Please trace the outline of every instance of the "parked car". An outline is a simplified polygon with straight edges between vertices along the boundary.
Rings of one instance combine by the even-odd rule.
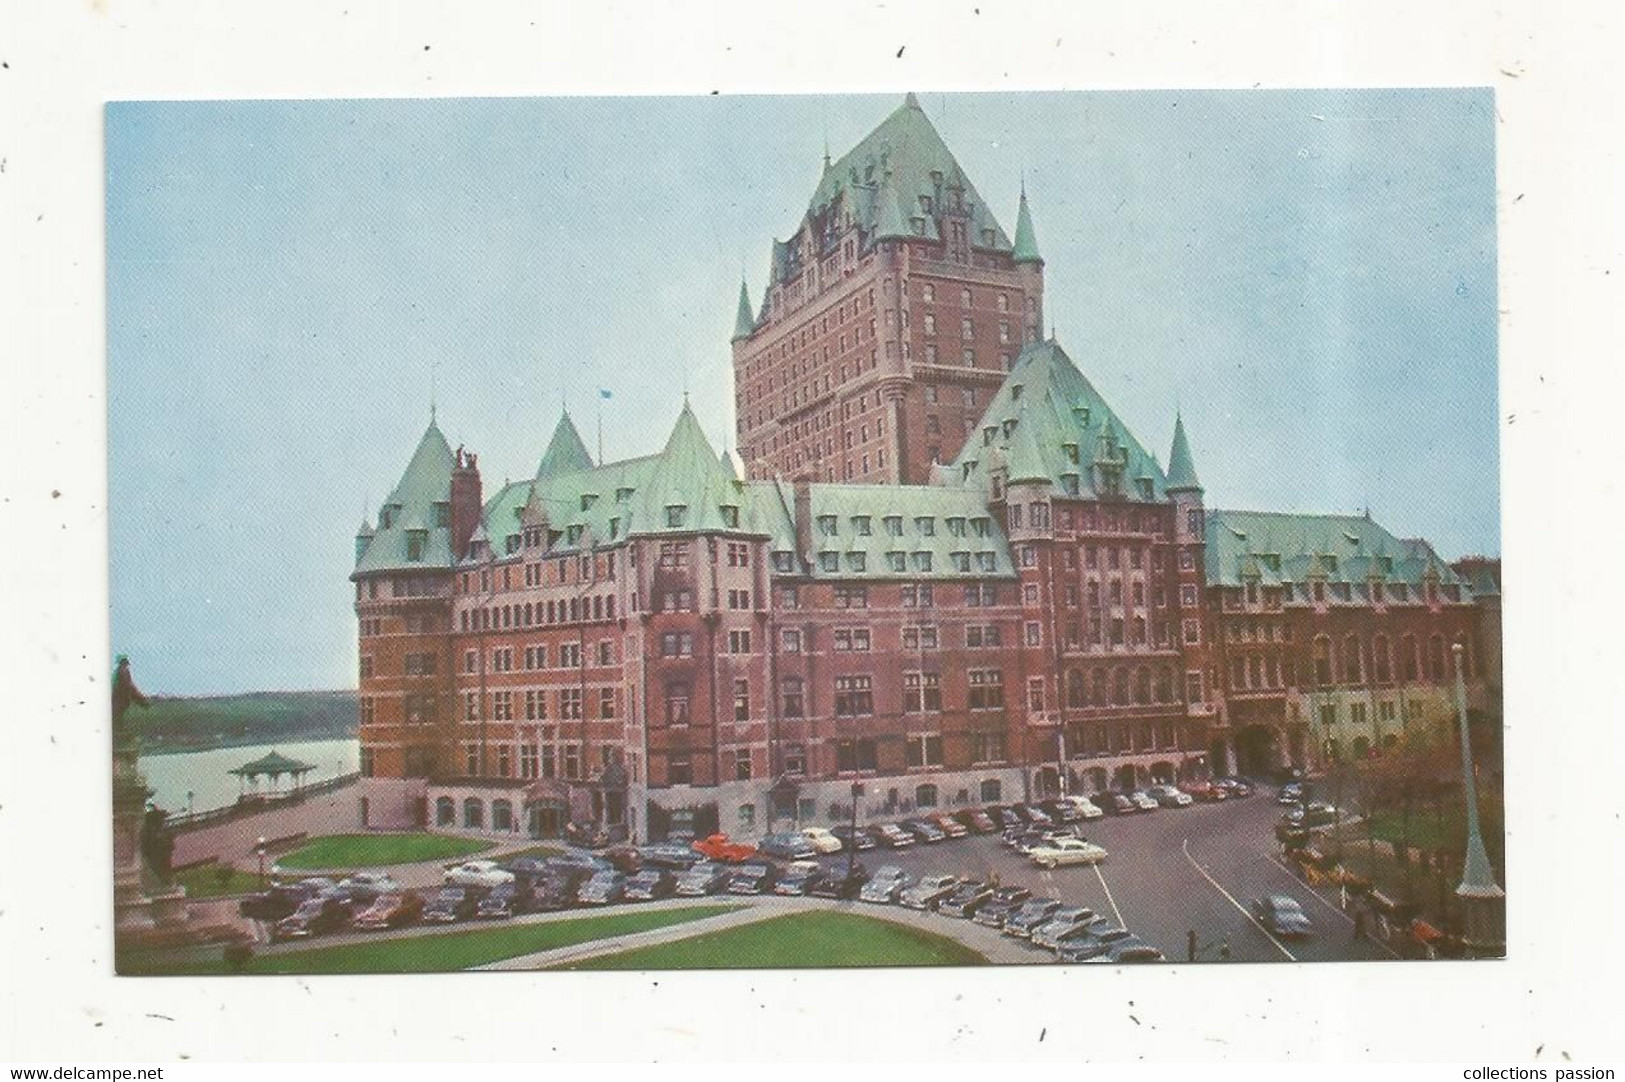
[[[1294,782],[1284,785],[1278,790],[1276,802],[1281,805],[1294,805],[1302,803],[1306,797],[1302,784]]]
[[[1311,934],[1312,925],[1298,902],[1288,895],[1270,895],[1263,898],[1254,900],[1251,905],[1252,914],[1260,924],[1275,935],[1283,937],[1304,937]]]
[[[1064,803],[1060,798],[1043,800],[1038,803],[1038,807],[1055,823],[1064,824],[1078,821],[1082,816],[1069,804]]]
[[[726,834],[717,833],[692,843],[692,848],[706,859],[726,863],[739,863],[749,860],[756,855],[756,850],[753,846],[731,841]]]
[[[1077,950],[1092,942],[1103,943],[1114,941],[1119,935],[1127,936],[1126,930],[1114,926],[1108,918],[1100,915],[1093,915],[1086,919],[1057,926],[1053,924],[1034,933],[1033,942],[1057,953],[1070,949]]]
[[[274,927],[276,939],[305,938],[344,927],[349,921],[351,910],[347,900],[335,893],[329,893],[304,900],[294,912],[278,921]]]
[[[1240,798],[1250,797],[1254,791],[1254,785],[1250,780],[1239,776],[1229,776],[1217,780],[1216,784],[1227,792],[1231,797]]]
[[[1027,822],[1010,807],[996,805],[988,807],[988,813],[993,819],[998,828],[1002,830],[1014,826],[1025,826]]]
[[[947,813],[943,813],[927,817],[928,821],[932,823],[950,839],[964,838],[970,832],[966,826]]]
[[[479,919],[509,919],[518,914],[527,911],[529,900],[529,892],[516,883],[498,885],[478,901],[475,915]]]
[[[849,872],[844,864],[838,864],[816,876],[806,891],[810,896],[842,900],[851,900],[857,898],[868,881],[867,872],[861,864],[854,864]]]
[[[291,914],[314,893],[312,889],[298,882],[286,884],[277,884],[260,893],[243,898],[238,905],[241,916],[268,921],[276,921]]]
[[[626,881],[624,889],[624,898],[629,901],[652,901],[674,896],[676,888],[676,879],[670,871],[662,868],[645,868]]]
[[[937,911],[946,916],[962,919],[973,917],[978,909],[993,897],[994,889],[991,884],[978,881],[964,881],[957,885],[952,892],[938,904]]]
[[[1099,806],[1085,796],[1071,796],[1063,799],[1074,804],[1080,814],[1082,820],[1091,821],[1103,818],[1105,814]]]
[[[614,867],[596,853],[580,849],[569,849],[563,853],[547,857],[543,862],[547,871],[567,871],[588,876],[604,870],[609,870]]]
[[[1336,822],[1339,812],[1333,805],[1324,803],[1311,803],[1306,806],[1293,808],[1282,815],[1281,823],[1293,826],[1317,827],[1331,825]]]
[[[813,882],[822,872],[821,866],[814,861],[797,861],[788,866],[775,882],[773,889],[775,894],[789,896],[802,896],[806,894]]]
[[[888,865],[879,868],[860,890],[859,897],[861,901],[878,904],[889,904],[897,901],[904,890],[910,886],[911,879],[902,869],[895,866]]]
[[[1194,805],[1194,798],[1189,794],[1175,785],[1166,783],[1153,786],[1146,792],[1163,807],[1188,807]]]
[[[1015,835],[1007,841],[1008,846],[1025,857],[1035,848],[1046,845],[1063,837],[1073,837],[1070,833],[1063,833],[1057,830],[1033,828]]]
[[[1186,783],[1183,789],[1188,793],[1198,802],[1206,803],[1221,802],[1228,798],[1228,793],[1222,788],[1207,780],[1199,780]]]
[[[638,848],[629,844],[619,844],[605,848],[601,857],[617,870],[625,874],[630,875],[640,870],[642,866],[642,857]]]
[[[729,893],[745,895],[760,895],[772,890],[776,877],[776,871],[773,865],[761,862],[753,862],[737,867],[730,877],[727,889]]]
[[[424,909],[424,902],[420,895],[409,892],[397,892],[381,895],[354,917],[353,924],[359,930],[380,930],[408,926],[420,918]]]
[[[1039,844],[1027,850],[1027,857],[1041,867],[1052,869],[1059,866],[1097,864],[1107,860],[1108,852],[1100,845],[1076,838],[1059,837]]]
[[[1136,790],[1126,795],[1142,811],[1156,811],[1162,806],[1148,793],[1142,790]]]
[[[477,910],[478,896],[475,891],[464,887],[448,886],[440,889],[424,908],[421,918],[427,923],[452,923],[468,919],[474,916]]]
[[[662,868],[682,872],[705,859],[688,844],[680,842],[665,841],[644,846],[640,851],[644,866]]]
[[[877,839],[880,844],[893,849],[907,848],[915,844],[916,839],[912,834],[896,824],[886,823],[876,828],[878,835]]]
[[[994,928],[1003,928],[1007,919],[1020,910],[1030,896],[1030,892],[1022,887],[1002,887],[995,890],[990,898],[977,908],[972,919],[977,924]]]
[[[829,829],[816,826],[802,827],[801,833],[820,854],[828,854],[840,852],[845,847],[842,839]]]
[[[626,880],[625,874],[617,870],[611,869],[598,872],[582,883],[577,892],[577,899],[580,904],[598,906],[611,904],[623,899]]]
[[[1037,804],[1019,803],[1010,807],[1020,819],[1031,826],[1049,826],[1054,822],[1049,815]]]
[[[474,887],[488,889],[504,884],[513,884],[516,878],[513,873],[502,869],[496,862],[489,860],[472,860],[448,869],[444,877],[445,885],[451,886]]]
[[[1111,815],[1131,814],[1141,809],[1125,795],[1117,792],[1103,792],[1092,795],[1091,801],[1106,814]]]
[[[819,852],[809,839],[800,833],[785,832],[766,835],[758,845],[757,850],[760,855],[788,861],[815,859]]]
[[[900,824],[902,828],[910,833],[921,842],[932,843],[943,841],[948,836],[937,826],[928,820],[920,818],[907,820]]]
[[[589,823],[571,822],[565,826],[564,835],[567,842],[572,845],[592,849],[602,848],[610,844],[609,834],[603,827]]]
[[[1056,949],[1060,960],[1071,963],[1090,961],[1108,956],[1119,944],[1142,945],[1143,941],[1124,928],[1106,925],[1097,927],[1090,933],[1074,937]]]
[[[850,825],[842,825],[832,828],[831,833],[847,848],[855,847],[858,852],[875,849],[877,843],[874,831],[867,827],[857,827],[855,831]]]
[[[984,809],[968,809],[954,813],[955,818],[972,832],[979,834],[991,833],[998,829],[994,821]]]
[[[675,893],[687,897],[705,896],[717,893],[725,889],[731,876],[730,871],[719,863],[712,861],[701,861],[678,875],[675,885]]]
[[[381,895],[400,892],[402,887],[388,872],[356,871],[339,882],[337,889],[354,904],[369,904]]]
[[[580,885],[591,875],[583,870],[573,871],[554,870],[549,872],[530,886],[528,892],[527,906],[530,912],[555,912],[571,908],[576,902]]]
[[[944,873],[933,873],[922,878],[914,885],[904,890],[900,896],[899,901],[905,907],[920,910],[934,909],[939,903],[950,895],[959,881],[957,876]]]
[[[1165,962],[1166,958],[1161,951],[1135,936],[1127,940],[1115,943],[1103,954],[1086,961],[1110,964],[1140,964]]]
[[[1051,949],[1061,933],[1072,927],[1087,924],[1095,919],[1095,914],[1091,908],[1079,906],[1062,906],[1053,911],[1049,918],[1044,924],[1031,929],[1029,938],[1037,945]]]
[[[1005,934],[1020,938],[1028,938],[1035,929],[1043,926],[1051,921],[1055,913],[1062,908],[1061,903],[1053,898],[1030,898],[1018,909],[1006,918],[1002,929]]]
[[[523,856],[504,861],[498,866],[503,870],[507,871],[514,875],[516,884],[523,887],[533,884],[547,874],[550,867],[546,859],[532,856]]]

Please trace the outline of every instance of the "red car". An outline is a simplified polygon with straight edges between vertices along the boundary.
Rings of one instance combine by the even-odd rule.
[[[706,838],[692,842],[692,848],[708,859],[720,862],[739,863],[750,859],[756,855],[756,848],[745,844],[733,842],[724,834],[714,834]]]
[[[1199,802],[1218,802],[1226,800],[1229,794],[1222,788],[1208,781],[1197,781],[1186,784],[1183,789]]]
[[[415,893],[383,894],[355,917],[354,924],[358,929],[371,930],[380,930],[399,927],[414,923],[421,917],[424,906],[423,898]]]

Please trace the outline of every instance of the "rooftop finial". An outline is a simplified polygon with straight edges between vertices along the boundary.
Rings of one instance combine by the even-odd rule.
[[[905,95],[904,106],[915,110],[921,110],[921,105],[915,93],[912,90]]]
[[[437,376],[438,361],[431,362],[431,392],[430,399],[431,425],[436,423]]]

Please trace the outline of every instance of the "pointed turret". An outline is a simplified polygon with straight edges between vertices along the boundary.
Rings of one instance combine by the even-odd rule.
[[[593,468],[593,462],[584,442],[566,409],[561,415],[549,444],[540,461],[536,475],[537,479]]]
[[[1202,488],[1196,473],[1181,417],[1176,412],[1176,423],[1167,474],[1166,491],[1171,492],[1190,491],[1201,492]]]
[[[736,318],[736,324],[731,341],[736,342],[749,338],[755,329],[756,321],[750,301],[748,288],[742,277],[740,288]]]
[[[1043,264],[1043,259],[1039,252],[1027,199],[1023,188],[1019,204],[1015,238],[1013,243],[1012,258],[1016,264]]]
[[[670,530],[701,531],[724,528],[722,506],[738,507],[736,477],[705,435],[687,400],[646,482],[638,491],[629,533],[646,535]]]
[[[357,573],[425,566],[450,566],[451,554],[447,524],[455,462],[453,452],[432,418],[397,485],[381,506],[378,525],[363,548],[361,535],[357,535]]]
[[[374,530],[368,517],[364,515],[363,521],[355,536],[355,560],[359,563],[375,535]]]
[[[722,467],[730,480],[741,480],[740,475],[731,453],[725,448],[719,456]]]

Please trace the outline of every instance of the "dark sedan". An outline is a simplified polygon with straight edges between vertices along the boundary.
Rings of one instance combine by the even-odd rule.
[[[950,895],[939,903],[938,912],[946,916],[963,919],[972,917],[980,907],[993,897],[993,886],[982,882],[970,881],[959,884]]]
[[[571,908],[576,902],[579,886],[588,876],[553,871],[529,888],[528,909],[532,912],[555,912]]]
[[[901,824],[902,828],[915,836],[918,840],[928,843],[933,843],[945,840],[947,836],[939,826],[925,819],[910,819]]]
[[[787,867],[774,883],[773,892],[778,895],[791,896],[803,896],[807,894],[812,884],[823,871],[814,861],[799,861]]]
[[[344,898],[332,894],[305,900],[292,914],[279,920],[274,927],[276,939],[304,938],[341,928],[348,924],[350,919],[350,905]]]
[[[760,895],[771,891],[777,877],[773,865],[757,862],[752,862],[737,867],[730,878],[727,889],[729,893],[745,895]]]
[[[855,865],[849,873],[844,864],[839,864],[817,876],[808,888],[807,893],[812,896],[840,900],[855,900],[868,880],[868,875],[861,864]]]
[[[312,890],[301,883],[273,885],[262,893],[251,895],[241,900],[239,910],[242,916],[261,920],[276,921],[291,914],[306,900],[312,896]]]
[[[674,871],[684,871],[705,859],[687,843],[667,841],[644,846],[640,851],[645,866],[668,869]]]
[[[807,837],[799,833],[786,832],[767,835],[757,846],[758,852],[764,856],[787,861],[812,860],[818,856],[816,848]]]
[[[1003,887],[994,891],[991,897],[976,910],[972,919],[976,923],[984,926],[1002,929],[1010,918],[1021,910],[1030,897],[1030,892],[1023,887]]]
[[[895,824],[887,823],[877,828],[878,840],[881,844],[894,849],[910,847],[916,843],[916,839],[912,834]]]
[[[621,900],[624,894],[626,878],[623,873],[613,870],[599,872],[583,883],[578,889],[577,898],[578,902],[584,905],[607,905]]]
[[[670,871],[660,868],[646,868],[627,880],[624,890],[624,898],[629,901],[652,901],[674,896],[676,889],[676,880]]]
[[[732,875],[731,869],[715,862],[701,861],[678,875],[675,887],[676,894],[688,897],[706,896],[726,890]]]
[[[1103,959],[1121,945],[1143,945],[1143,941],[1124,928],[1108,926],[1102,926],[1080,936],[1073,936],[1070,940],[1063,942],[1057,950],[1060,961],[1071,963]]]
[[[843,846],[849,849],[854,848],[858,851],[873,850],[876,846],[877,842],[873,831],[867,827],[859,827],[854,830],[851,826],[843,825],[832,828],[831,832],[842,842]]]
[[[505,884],[501,884],[494,888],[478,902],[476,909],[476,917],[483,920],[506,919],[527,911],[531,893],[516,882]]]
[[[1035,934],[1034,941],[1038,942],[1041,936],[1044,941],[1040,944],[1061,955],[1065,952],[1087,955],[1091,946],[1107,948],[1113,943],[1130,935],[1127,930],[1114,926],[1106,917],[1096,916],[1088,920],[1053,930],[1045,929]],[[1069,960],[1080,961],[1084,957],[1074,957]]]
[[[1082,819],[1082,813],[1074,803],[1058,800],[1044,800],[1039,803],[1039,807],[1054,821],[1060,823],[1069,823],[1076,822]]]
[[[500,864],[500,868],[513,874],[517,883],[523,886],[536,882],[546,875],[550,867],[546,859],[534,857],[519,857]]]
[[[1093,794],[1090,799],[1108,815],[1115,815],[1132,814],[1139,810],[1137,805],[1124,794],[1113,792]]]
[[[476,893],[468,888],[460,887],[445,887],[438,891],[425,907],[422,917],[425,923],[452,923],[468,919],[474,916],[477,910],[478,900]]]
[[[1050,922],[1063,905],[1057,900],[1046,898],[1031,898],[1012,914],[1006,918],[1002,929],[1004,934],[1020,938],[1028,938],[1034,930]]]
[[[992,833],[998,829],[993,819],[983,809],[969,809],[955,813],[955,817],[970,830],[979,834]]]

